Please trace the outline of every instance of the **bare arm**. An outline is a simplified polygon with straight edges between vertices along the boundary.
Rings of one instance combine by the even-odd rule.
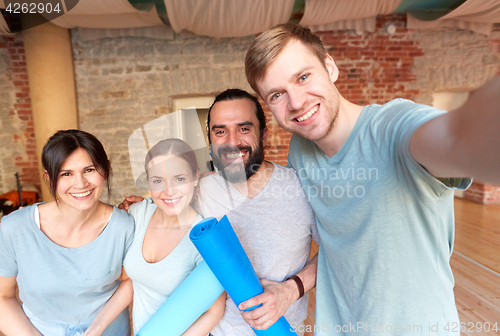
[[[99,336],[132,301],[133,297],[133,291],[132,280],[128,277],[122,265],[122,274],[120,278],[121,283],[111,298],[96,316],[87,330],[84,335],[87,336]]]
[[[15,295],[16,291],[16,277],[0,277],[0,331],[4,333],[7,336],[42,336],[40,332],[36,329],[27,317]]]
[[[500,185],[500,175],[498,171],[500,164],[500,77],[496,77],[485,85],[472,93],[467,101],[460,108],[435,118],[421,125],[414,133],[410,141],[410,151],[415,160],[425,167],[428,172],[437,177],[473,177],[485,182]]]
[[[222,318],[224,314],[226,302],[226,293],[224,292],[210,308],[197,319],[198,320],[181,335],[186,336],[206,336],[215,326]]]
[[[250,311],[241,311],[242,316],[247,323],[255,329],[260,330],[264,330],[268,328],[278,320],[287,310],[292,303],[299,299],[299,290],[297,284],[294,280],[289,280],[282,282],[278,282],[262,279],[261,282],[264,288],[264,292],[240,304],[239,309],[244,310],[262,303],[262,306]],[[318,259],[317,253],[303,269],[296,274],[301,280],[304,285],[304,294],[316,286],[316,275]]]

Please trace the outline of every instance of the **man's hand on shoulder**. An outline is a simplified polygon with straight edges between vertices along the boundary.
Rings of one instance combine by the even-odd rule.
[[[125,198],[122,203],[121,202],[118,206],[118,208],[123,210],[128,211],[128,210],[130,206],[131,205],[135,203],[141,202],[145,199],[143,197],[137,196],[125,196]]]
[[[264,330],[268,328],[278,320],[287,310],[292,303],[299,298],[298,292],[296,284],[292,281],[276,282],[265,279],[261,279],[260,281],[264,289],[263,293],[243,302],[239,306],[243,319],[253,328],[257,330]],[[263,305],[250,311],[242,311],[260,304]]]

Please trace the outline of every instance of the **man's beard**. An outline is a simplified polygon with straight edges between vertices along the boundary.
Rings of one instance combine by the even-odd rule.
[[[261,138],[258,145],[254,150],[249,146],[242,146],[222,145],[217,149],[216,153],[212,152],[212,157],[214,164],[221,173],[224,179],[231,183],[239,183],[247,181],[250,177],[256,173],[260,167],[264,159],[264,150],[262,140]],[[248,161],[245,163],[242,161],[238,163],[228,164],[221,159],[221,155],[225,153],[239,153],[243,150],[248,151]]]

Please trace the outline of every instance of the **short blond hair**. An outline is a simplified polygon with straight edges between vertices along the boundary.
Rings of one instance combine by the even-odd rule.
[[[289,22],[287,23],[278,25],[264,32],[253,40],[247,52],[245,59],[245,71],[247,80],[254,91],[259,94],[257,87],[257,82],[263,78],[269,66],[283,50],[290,41],[294,40],[302,42],[320,61],[323,65],[327,53],[320,39],[315,35],[309,29],[294,23]]]

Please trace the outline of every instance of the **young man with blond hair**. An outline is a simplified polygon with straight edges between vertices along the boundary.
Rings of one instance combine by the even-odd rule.
[[[288,164],[296,170],[315,212],[321,240],[318,263],[316,311],[315,333],[357,335],[378,332],[389,334],[404,332],[412,334],[456,334],[460,327],[453,291],[454,281],[449,262],[453,247],[454,232],[453,189],[465,189],[470,183],[469,175],[486,182],[500,184],[498,169],[500,165],[500,119],[499,106],[500,78],[496,79],[472,94],[462,107],[449,113],[402,99],[396,99],[384,105],[357,106],[342,97],[335,86],[340,71],[319,40],[310,30],[295,24],[287,23],[264,32],[253,41],[247,53],[245,62],[247,79],[252,87],[268,105],[281,127],[294,134],[290,142]]]

